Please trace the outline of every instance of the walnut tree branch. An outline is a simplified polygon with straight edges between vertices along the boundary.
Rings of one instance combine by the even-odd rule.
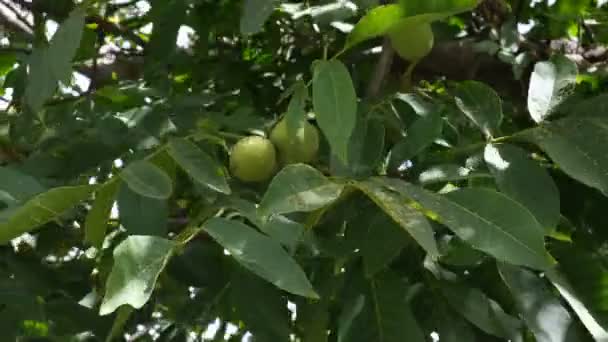
[[[391,45],[389,38],[385,38],[382,47],[382,51],[379,58],[377,63],[374,69],[374,73],[367,89],[366,96],[369,98],[373,98],[379,95],[382,85],[389,72],[391,68],[394,55],[394,51]]]
[[[374,70],[374,73],[367,89],[366,94],[367,98],[373,98],[378,96],[380,92],[383,83],[390,71],[392,65],[394,53],[389,37],[385,37],[383,43],[382,47],[382,51]],[[381,0],[379,4],[385,4],[389,2],[388,0]]]

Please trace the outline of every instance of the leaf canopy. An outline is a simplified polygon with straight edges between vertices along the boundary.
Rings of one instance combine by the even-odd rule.
[[[607,1],[355,0],[127,0],[1,0],[0,7],[0,321],[1,341],[262,341],[283,342],[502,341],[579,342],[608,340],[608,293],[606,209],[608,205],[608,102]],[[239,158],[239,141],[260,141],[265,148]],[[243,171],[264,171],[264,177],[245,177]]]

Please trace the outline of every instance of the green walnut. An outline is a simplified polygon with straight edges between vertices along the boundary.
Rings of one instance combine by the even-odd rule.
[[[285,164],[302,163],[308,163],[313,161],[317,156],[319,148],[319,136],[318,129],[311,124],[305,121],[303,125],[297,130],[294,136],[290,136],[287,126],[287,122],[284,118],[274,127],[270,135],[270,139],[277,148],[281,162]]]
[[[244,182],[261,182],[270,178],[273,174],[276,168],[276,154],[274,144],[269,140],[259,136],[249,136],[240,140],[233,146],[230,157],[230,169],[233,176]]]
[[[424,23],[410,23],[406,22],[398,25],[389,32],[389,37],[395,51],[404,59],[411,62],[419,61],[424,57],[429,54],[432,49],[434,42],[434,36],[430,24]]]

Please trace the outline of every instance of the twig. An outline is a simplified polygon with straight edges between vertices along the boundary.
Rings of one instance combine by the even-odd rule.
[[[394,51],[389,38],[385,36],[382,47],[382,51],[374,70],[374,73],[367,89],[366,94],[367,98],[372,98],[377,97],[380,93],[381,88],[391,68],[393,60],[394,55]],[[381,0],[379,4],[385,4],[389,2],[388,0]]]
[[[374,73],[367,89],[366,96],[369,98],[373,98],[378,96],[380,92],[383,83],[391,68],[394,55],[394,51],[388,38],[384,38],[381,54],[377,63],[374,70]]]
[[[112,23],[99,16],[95,15],[87,16],[87,22],[93,23],[97,24],[99,28],[105,32],[113,35],[122,36],[132,41],[136,44],[143,47],[147,45],[146,41],[144,40],[131,30],[127,29]]]
[[[102,29],[97,31],[97,38],[95,44],[95,56],[93,57],[92,74],[90,77],[91,81],[88,89],[93,89],[97,86],[98,70],[98,61],[100,50],[104,43],[105,37],[105,33]],[[102,21],[107,21],[107,7],[105,12]]]
[[[143,47],[147,44],[145,41],[135,33],[126,28],[110,22],[98,15],[90,15],[85,18],[87,23],[96,23],[100,29],[107,33],[118,36],[121,36],[132,41],[136,44]],[[18,5],[29,11],[34,15],[38,12],[36,7],[33,2],[28,2],[21,0],[14,0],[8,2],[17,2]],[[4,2],[8,0],[0,0],[0,4],[1,4],[13,13],[16,6],[13,4],[9,5]],[[31,41],[33,33],[31,28],[28,33]],[[57,18],[50,14],[51,19],[57,20],[61,20],[61,18]],[[13,22],[13,26],[19,24]]]

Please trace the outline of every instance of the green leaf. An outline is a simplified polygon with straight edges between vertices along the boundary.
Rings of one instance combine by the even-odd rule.
[[[108,221],[112,207],[115,201],[116,194],[121,182],[111,181],[98,188],[100,189],[95,194],[95,199],[90,210],[87,215],[85,222],[85,242],[99,249],[101,248],[107,231]]]
[[[576,314],[595,341],[604,341],[608,340],[608,331],[602,323],[595,317],[595,313],[590,310],[586,305],[583,300],[573,287],[567,278],[557,271],[553,270],[550,272],[545,273],[554,286]]]
[[[334,60],[329,61],[317,61],[314,68],[313,85],[313,104],[318,124],[329,142],[333,154],[337,156],[342,162],[347,162],[348,154],[348,146],[352,132],[355,128],[357,119],[357,99],[353,83],[347,68],[340,61]]]
[[[352,161],[350,166],[355,170],[356,174],[367,174],[367,172],[372,173],[374,167],[376,167],[383,157],[386,130],[384,125],[380,120],[374,119],[368,119],[366,122],[365,134],[355,139],[358,142],[351,142],[351,145],[355,147],[350,152],[349,157]]]
[[[135,192],[125,184],[122,184],[118,193],[117,202],[119,213],[120,222],[130,235],[148,235],[165,236],[167,232],[169,211],[167,200],[148,197],[143,196]]]
[[[97,50],[97,46],[96,46],[98,38],[97,30],[91,26],[85,26],[83,30],[81,41],[76,53],[73,59],[79,61],[86,60],[96,57]]]
[[[363,268],[366,277],[370,278],[388,266],[392,261],[398,257],[403,248],[410,244],[411,239],[405,231],[389,216],[372,201],[366,199],[355,208],[354,206],[348,209],[357,212],[353,213],[355,216],[351,218],[344,218],[347,224],[344,234],[345,239],[344,244],[344,250],[348,253],[354,250],[360,250],[357,253],[361,255],[363,263]]]
[[[227,181],[225,172],[222,166],[210,156],[188,140],[179,138],[171,140],[168,145],[168,151],[172,158],[195,180],[201,184],[221,193],[230,194],[231,191]]]
[[[334,316],[332,311],[335,296],[344,284],[344,274],[336,274],[333,260],[325,260],[318,263],[319,267],[316,272],[315,286],[318,290],[320,296],[319,300],[312,301],[305,298],[295,298],[294,302],[297,309],[297,315],[293,327],[294,330],[299,332],[298,336],[302,342],[330,342],[330,336],[328,331],[334,321],[332,319]]]
[[[441,289],[447,300],[454,310],[461,313],[466,319],[486,333],[507,339],[516,340],[517,335],[520,333],[521,324],[519,320],[505,313],[498,303],[487,297],[484,293],[477,289],[466,286],[466,285],[453,282],[447,282],[441,285]]]
[[[478,178],[490,178],[493,176],[487,173],[474,172],[470,169],[454,164],[440,164],[432,167],[420,173],[417,180],[422,184],[431,184],[445,182],[459,181]]]
[[[296,20],[308,15],[313,22],[321,27],[328,27],[333,22],[339,21],[343,22],[355,15],[357,11],[355,7],[343,2],[323,2],[321,3],[311,3],[307,6],[301,7],[303,9],[296,12],[292,12],[292,18]]]
[[[341,312],[338,318],[337,342],[357,342],[378,341],[382,342],[403,341],[406,335],[408,341],[426,341],[424,335],[412,313],[407,298],[410,289],[407,283],[402,280],[399,274],[387,272],[381,274],[370,280],[363,278],[360,271],[351,269],[351,273],[345,284],[342,296]]]
[[[366,318],[368,309],[366,307],[366,296],[363,294],[358,294],[356,297],[345,300],[339,317],[338,318],[338,327],[337,336],[338,334],[337,342],[349,342],[371,340],[370,337],[374,337],[374,331],[368,328],[371,320]],[[362,325],[362,321],[366,322],[364,332],[366,333],[363,338],[359,333]]]
[[[578,316],[581,321],[596,340],[601,341],[608,340],[608,294],[605,290],[606,279],[608,279],[608,268],[605,263],[605,257],[586,246],[568,243],[555,243],[552,247],[552,251],[559,263],[559,268],[553,269],[546,274],[551,281]]]
[[[577,66],[573,61],[564,56],[556,55],[551,60],[536,63],[535,67],[530,79],[530,85],[528,91],[528,109],[533,120],[538,123],[543,121],[552,114],[554,110],[574,89],[578,73]]]
[[[246,268],[279,288],[294,294],[312,298],[319,298],[307,278],[305,273],[292,257],[283,249],[279,243],[257,232],[253,229],[242,223],[221,218],[214,218],[207,221],[204,225],[204,230],[223,247],[240,263]]]
[[[17,170],[6,167],[0,167],[0,192],[5,192],[16,201],[20,202],[28,199],[35,195],[45,191],[45,188],[34,178]]]
[[[455,91],[455,100],[457,105],[464,114],[480,128],[487,137],[496,135],[503,118],[502,106],[501,99],[494,90],[483,83],[475,81],[464,81]]]
[[[544,281],[533,273],[525,269],[505,264],[499,264],[499,271],[502,278],[510,290],[514,298],[517,307],[527,325],[533,333],[537,342],[552,342],[556,341],[561,342],[582,340],[577,329],[578,325],[569,312],[562,304],[560,300],[548,289]]]
[[[555,229],[560,219],[560,200],[558,188],[548,172],[536,162],[529,158],[525,150],[509,145],[490,145],[486,146],[484,157],[486,162],[496,179],[497,185],[502,192],[524,205],[536,218],[541,225],[549,232]]]
[[[360,118],[357,122],[355,130],[351,136],[348,148],[348,164],[346,167],[337,157],[332,157],[331,172],[334,176],[351,177],[367,177],[373,174],[383,158],[385,138],[386,132],[384,124],[378,119],[365,118]]]
[[[402,195],[394,191],[388,189],[382,179],[375,179],[373,180],[356,183],[355,186],[363,192],[369,197],[410,235],[432,258],[437,258],[439,254],[432,227],[425,217],[407,205],[407,199]]]
[[[259,227],[261,231],[268,235],[278,242],[282,244],[290,251],[294,251],[303,236],[305,229],[304,225],[281,215],[273,215],[270,219]]]
[[[52,97],[56,89],[58,80],[53,73],[50,65],[51,61],[46,50],[37,49],[33,51],[29,58],[29,74],[24,97],[27,104],[33,112],[38,112],[42,107],[46,100]]]
[[[257,277],[251,273],[241,269],[232,277],[230,292],[230,298],[237,317],[241,321],[245,324],[245,328],[253,334],[258,339],[262,341],[289,341],[290,327],[289,315],[286,298],[282,295],[280,290]]]
[[[96,309],[91,306],[86,306],[71,298],[61,297],[50,299],[44,303],[46,318],[53,321],[53,332],[58,335],[64,335],[77,334],[83,331],[90,331],[97,336],[102,336],[106,334],[110,327],[111,322],[110,317],[100,317]]]
[[[270,16],[274,10],[275,2],[274,0],[245,0],[240,22],[240,32],[245,35],[249,35],[257,33],[261,31],[265,22]]]
[[[477,334],[473,327],[462,317],[448,308],[442,308],[441,312],[436,307],[433,312],[434,316],[433,327],[441,337],[441,342],[450,342],[473,341],[477,341]],[[441,301],[442,301],[441,305],[445,306],[445,301],[442,297]],[[434,306],[438,306],[436,301]]]
[[[287,129],[289,137],[295,137],[299,128],[303,126],[306,120],[306,114],[305,110],[308,97],[308,89],[303,81],[300,81],[295,84],[290,102],[289,103],[285,117]]]
[[[258,216],[256,204],[240,198],[230,198],[229,203],[226,205],[236,210],[250,221],[263,232],[268,235],[276,241],[284,245],[288,250],[292,251],[300,240],[305,229],[303,225],[284,216],[280,215],[272,215],[268,221],[261,220]]]
[[[210,292],[203,296],[203,298],[208,298],[224,288],[229,289],[230,276],[236,265],[224,255],[224,249],[212,240],[205,237],[205,239],[194,239],[184,245],[179,246],[179,251],[171,259],[166,268],[167,275],[169,279],[173,279],[183,284],[187,284],[191,286],[210,289]],[[200,232],[199,227],[196,227],[192,233]]]
[[[436,113],[429,114],[416,120],[407,131],[406,137],[395,145],[391,151],[391,156],[389,162],[389,169],[396,169],[404,162],[413,158],[433,143],[441,134],[443,126],[443,119]]]
[[[128,165],[120,174],[120,176],[133,191],[143,196],[158,199],[166,199],[170,197],[173,191],[172,182],[169,176],[159,168],[150,162],[142,160],[138,160]]]
[[[152,19],[153,29],[149,42],[146,47],[146,51],[154,62],[152,66],[153,68],[158,62],[165,63],[176,50],[176,42],[181,24],[186,20],[186,15],[188,8],[187,2],[183,0],[169,0],[167,1],[156,1],[152,2],[152,8],[149,15]]]
[[[567,112],[570,116],[583,117],[602,117],[604,113],[608,112],[608,93],[604,93],[576,103],[565,107],[567,107]]]
[[[395,4],[380,6],[376,7],[368,12],[355,26],[347,38],[344,50],[349,49],[358,44],[369,39],[384,35],[397,25],[413,25],[428,24],[434,21],[441,20],[455,14],[471,10],[477,5],[477,0],[451,0],[449,1],[404,1],[400,4]]]
[[[384,268],[399,255],[401,251],[407,244],[408,240],[402,228],[388,215],[383,213],[379,215],[374,215],[369,222],[364,222],[365,233],[360,250],[363,260],[365,272],[368,277],[373,276]]]
[[[275,214],[312,211],[324,207],[338,198],[343,190],[343,185],[335,183],[329,180],[318,170],[308,165],[302,164],[293,164],[285,167],[273,178],[260,204],[259,211],[261,216],[265,217]]]
[[[9,208],[13,207],[17,204],[17,200],[7,192],[0,190],[0,212]],[[2,213],[1,215],[0,213],[0,220],[3,216]]]
[[[405,103],[417,114],[423,117],[434,113],[440,110],[439,106],[428,99],[416,93],[398,93],[395,95],[395,99]]]
[[[518,265],[523,265],[546,270],[552,263],[544,247],[544,231],[531,213],[518,203],[503,195],[488,189],[478,188],[467,188],[453,191],[445,195],[439,195],[410,184],[395,179],[385,179],[385,183],[392,189],[401,193],[417,202],[426,210],[431,211],[430,215],[449,228],[460,238],[475,248],[490,254],[499,260]]]
[[[608,146],[608,122],[605,118],[585,117],[572,117],[556,121],[525,132],[525,136],[540,146],[559,167],[568,175],[586,185],[600,190],[604,195],[608,195],[608,156],[605,152],[605,146]]]
[[[35,294],[29,289],[25,288],[25,284],[9,279],[8,275],[3,274],[3,278],[0,282],[0,306],[2,306],[2,310],[0,310],[0,328],[3,332],[4,339],[14,341],[20,338],[16,336],[23,334],[23,324],[27,321],[44,321],[46,312],[43,304]]]
[[[41,302],[36,298],[35,293],[30,289],[24,286],[23,282],[5,276],[0,283],[0,305],[2,305],[2,309],[0,312],[9,312],[14,316],[20,320],[25,319],[43,319],[44,315],[44,309]]]
[[[0,75],[1,77],[5,77],[8,73],[14,69],[15,64],[17,60],[16,55],[13,53],[6,52],[0,56]],[[6,85],[3,86],[6,87]]]
[[[175,243],[172,241],[157,237],[147,236],[129,236],[113,250],[114,263],[106,283],[106,291],[100,309],[100,315],[106,315],[113,312],[122,305],[129,305],[136,309],[142,308],[151,295],[158,277],[171,257]]]
[[[419,326],[406,300],[407,286],[395,274],[387,273],[371,281],[371,290],[375,305],[375,311],[379,342],[402,342],[404,339],[404,333],[407,333],[407,341],[418,342],[426,341],[425,335]]]
[[[116,309],[116,314],[113,321],[112,326],[105,340],[107,342],[109,342],[121,337],[125,326],[131,317],[131,316],[134,311],[133,307],[127,306],[123,306]]]
[[[390,29],[392,27],[403,19],[405,15],[402,7],[396,4],[377,6],[368,12],[355,26],[347,38],[347,39],[344,49],[346,50],[366,40],[386,34]]]
[[[443,264],[459,266],[472,266],[481,264],[487,256],[483,253],[473,248],[469,245],[465,243],[460,239],[454,236],[445,236],[441,241],[440,245],[442,254],[440,261]]]
[[[69,17],[61,24],[51,39],[48,49],[48,56],[51,60],[50,66],[53,72],[58,81],[65,81],[70,79],[72,71],[71,63],[79,47],[83,33],[86,14],[85,8],[79,7],[70,13]]]
[[[328,342],[329,337],[327,333],[330,322],[330,310],[328,301],[323,300],[319,302],[306,302],[297,304],[297,327],[301,332],[301,342]]]
[[[220,112],[211,112],[207,113],[208,119],[220,126],[233,131],[247,131],[252,129],[263,128],[266,122],[262,116],[256,115],[257,114],[254,109],[248,106],[244,106],[237,109],[228,116]]]
[[[400,0],[399,3],[408,16],[417,15],[427,13],[449,13],[451,15],[468,11],[474,9],[480,1],[478,0],[413,0]]]
[[[70,79],[72,72],[71,63],[80,45],[84,26],[86,11],[82,8],[77,8],[70,15],[59,27],[52,39],[48,47],[36,48],[31,55],[29,61],[30,71],[25,93],[25,98],[27,103],[32,111],[36,112],[40,110],[45,102],[53,95],[57,86],[57,82],[61,81],[65,82]]]
[[[84,186],[62,187],[55,188],[34,197],[23,205],[14,209],[11,216],[5,221],[0,220],[0,244],[4,244],[21,235],[60,217],[64,212],[89,197],[96,187],[85,185]]]

